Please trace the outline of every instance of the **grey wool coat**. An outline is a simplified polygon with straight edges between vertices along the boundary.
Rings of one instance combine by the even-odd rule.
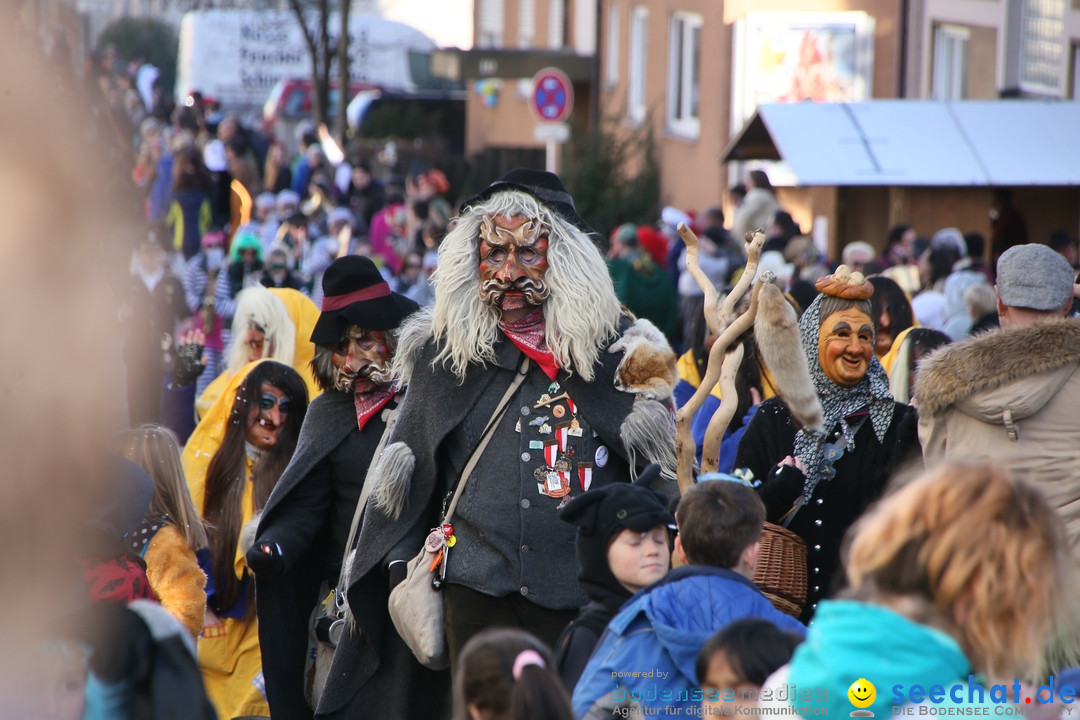
[[[449,447],[477,440],[520,365],[523,353],[505,337],[496,343],[494,364],[471,364],[462,382],[441,365],[431,364],[438,350],[428,335],[411,344],[406,338],[397,352],[410,354],[409,389],[384,452],[369,473],[367,483],[376,483],[364,512],[357,549],[349,561],[347,596],[354,629],[337,650],[318,717],[420,717],[416,710],[403,707],[402,696],[432,694],[432,687],[399,656],[386,651],[402,645],[387,612],[389,586],[386,565],[392,560],[410,560],[419,550],[428,530],[440,521],[443,501],[474,447]],[[674,356],[660,332],[647,321],[622,322],[620,338],[602,350],[591,383],[561,369],[554,382],[573,399],[575,412],[589,428],[581,437],[588,436],[595,483],[630,479],[632,471],[656,461],[665,469],[658,488],[676,500],[674,430],[669,394],[674,384]],[[528,378],[507,411],[485,456],[468,483],[483,488],[487,474],[506,472],[507,492],[523,511],[515,520],[528,533],[530,512],[543,513],[541,524],[557,516],[555,499],[539,493],[533,474],[536,458],[522,459],[519,445],[532,435],[516,432],[517,418],[535,417],[532,398],[541,383],[545,390],[551,381],[534,367],[529,372],[541,375]],[[562,595],[559,589],[545,596],[542,577],[548,573],[577,575],[573,551],[521,564],[517,571],[536,574],[537,596],[521,593],[547,607],[573,607],[584,599],[579,590]],[[527,550],[516,547],[498,557],[462,525],[462,537],[450,556],[450,568],[471,541],[478,556],[472,561],[485,570],[474,575],[463,569],[457,582],[477,584],[502,563]],[[477,523],[486,515],[492,524],[477,531],[500,533],[504,517],[492,517],[492,508],[480,505],[472,513]],[[598,467],[595,448],[606,447],[605,468]],[[503,588],[482,586],[477,589],[498,595]],[[573,478],[577,493],[581,489],[580,478]],[[529,417],[520,412],[528,403]]]

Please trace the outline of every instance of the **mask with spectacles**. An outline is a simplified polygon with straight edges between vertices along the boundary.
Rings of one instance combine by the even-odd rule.
[[[254,393],[248,405],[246,440],[254,448],[265,451],[275,446],[286,425],[286,419],[291,408],[291,402],[282,389],[265,380],[258,390]]]
[[[264,393],[259,397],[258,404],[260,411],[270,411],[276,406],[282,414],[288,414],[290,407],[290,399],[287,397],[279,397],[271,393]]]

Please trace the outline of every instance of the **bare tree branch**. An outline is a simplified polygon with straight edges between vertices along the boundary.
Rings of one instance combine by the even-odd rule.
[[[329,0],[317,0],[313,5],[316,18],[317,35],[308,24],[304,6],[301,0],[287,0],[300,26],[311,60],[312,71],[311,76],[313,85],[312,96],[313,119],[316,125],[325,124],[328,104],[330,64],[331,58],[328,27],[329,21]]]
[[[341,0],[340,25],[337,50],[339,101],[335,120],[334,133],[338,145],[342,148],[346,147],[345,139],[347,126],[347,107],[349,99],[350,75],[349,49],[350,41],[349,31],[350,23],[351,0]]]

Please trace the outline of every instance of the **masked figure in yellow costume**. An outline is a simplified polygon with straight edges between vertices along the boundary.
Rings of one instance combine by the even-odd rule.
[[[209,694],[220,719],[269,717],[262,677],[252,578],[244,560],[244,535],[254,533],[252,520],[261,510],[294,451],[308,403],[305,383],[292,368],[272,360],[257,360],[238,371],[192,433],[182,458],[193,501],[209,527],[210,555],[207,565],[207,621],[198,642],[199,665]]]

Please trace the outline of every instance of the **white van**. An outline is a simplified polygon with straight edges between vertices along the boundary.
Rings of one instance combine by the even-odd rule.
[[[288,12],[218,9],[186,12],[181,24],[175,97],[179,103],[194,90],[216,100],[228,111],[259,112],[276,82],[286,79],[311,76],[311,59],[295,14]],[[418,89],[428,72],[430,54],[436,47],[434,42],[418,29],[371,14],[350,14],[349,44],[351,80],[369,85],[409,91]],[[330,27],[339,27],[339,21],[331,16]]]

